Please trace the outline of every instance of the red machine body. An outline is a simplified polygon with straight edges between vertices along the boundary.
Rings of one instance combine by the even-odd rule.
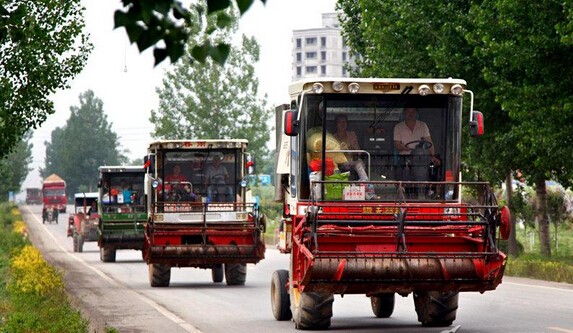
[[[70,214],[68,218],[68,223],[67,236],[72,237],[73,243],[73,252],[83,252],[83,246],[85,242],[94,242],[98,240],[98,226],[100,222],[100,215],[98,211],[98,192],[89,192],[85,193],[75,193],[74,198],[74,213]]]
[[[212,270],[212,280],[217,283],[226,280],[227,285],[243,285],[246,280],[246,263],[257,263],[264,258],[265,247],[261,234],[265,229],[264,215],[260,213],[258,204],[251,194],[246,177],[252,164],[247,162],[252,158],[246,152],[247,140],[165,140],[151,143],[146,158],[146,171],[145,186],[149,218],[145,230],[143,249],[143,256],[149,267],[149,284],[154,287],[167,287],[170,282],[170,271],[172,267],[194,267]]]
[[[298,329],[323,329],[329,327],[334,294],[364,294],[370,298],[374,316],[382,318],[392,316],[396,294],[403,296],[413,294],[415,309],[421,324],[429,326],[448,326],[455,320],[459,292],[494,290],[502,281],[507,256],[497,248],[498,228],[507,229],[509,224],[509,209],[499,209],[493,192],[488,183],[460,181],[462,95],[465,91],[465,81],[456,79],[339,79],[321,78],[298,81],[290,86],[291,104],[277,110],[278,145],[277,178],[277,200],[283,203],[279,249],[290,256],[290,268],[274,272],[271,286],[273,314],[277,320],[292,319]],[[424,134],[410,142],[402,142],[398,129],[410,124]],[[483,116],[470,108],[470,128],[483,128]],[[340,134],[341,127],[353,133]],[[474,136],[483,131],[471,131]]]

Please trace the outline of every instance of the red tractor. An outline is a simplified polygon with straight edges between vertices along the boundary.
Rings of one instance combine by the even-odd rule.
[[[69,215],[68,222],[67,236],[73,238],[73,252],[83,252],[83,248],[84,242],[93,242],[98,241],[98,226],[100,222],[100,216],[98,212],[98,192],[90,192],[86,193],[76,193],[74,196],[74,213]]]
[[[369,297],[374,315],[380,318],[391,317],[396,294],[403,296],[412,294],[418,319],[424,326],[448,326],[456,319],[459,292],[494,290],[502,281],[507,256],[498,249],[498,229],[503,239],[508,237],[510,220],[508,207],[499,208],[492,190],[487,183],[461,182],[462,94],[470,93],[469,130],[472,137],[483,133],[483,115],[473,109],[473,94],[465,88],[465,81],[456,79],[337,79],[320,78],[295,82],[290,87],[291,104],[278,113],[277,200],[283,203],[279,249],[290,256],[290,268],[273,273],[271,289],[273,315],[278,320],[292,319],[297,329],[324,329],[330,326],[334,294],[364,294]]]

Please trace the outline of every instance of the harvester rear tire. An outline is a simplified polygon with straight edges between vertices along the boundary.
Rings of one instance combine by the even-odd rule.
[[[78,236],[74,234],[72,237],[73,243],[73,252],[78,252]]]
[[[395,303],[395,293],[384,293],[382,294],[378,294],[370,297],[372,310],[374,314],[377,318],[389,318],[392,314],[394,309]]]
[[[291,290],[291,303],[293,305],[293,320],[295,324],[295,328],[303,330],[314,330],[327,329],[331,324],[331,318],[333,314],[332,307],[334,300],[333,294],[323,294],[315,292],[308,292],[298,293],[297,287]]]
[[[115,262],[116,260],[116,251],[114,248],[106,247],[100,247],[100,258],[102,262]]]
[[[170,282],[171,268],[170,266],[161,264],[148,264],[148,271],[149,279],[151,287],[168,287]]]
[[[225,264],[225,277],[227,285],[245,285],[247,271],[246,264]]]
[[[414,300],[416,312],[419,320],[423,326],[439,327],[448,326],[452,324],[456,317],[456,313],[458,305],[459,292],[447,291],[449,292],[433,291],[428,291],[424,292],[414,292]]]
[[[271,299],[272,311],[274,316],[277,321],[281,321],[290,320],[292,317],[292,313],[290,309],[290,300],[287,288],[289,273],[287,270],[277,270],[272,274],[271,291]]]
[[[217,264],[212,267],[212,281],[215,283],[220,283],[223,281],[224,277],[223,265],[221,264]]]

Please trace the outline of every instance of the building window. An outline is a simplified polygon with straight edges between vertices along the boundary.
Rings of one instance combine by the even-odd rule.
[[[307,66],[306,69],[306,73],[309,74],[313,74],[317,72],[317,67],[315,66]]]
[[[305,41],[306,43],[306,45],[316,45],[317,41],[317,38],[315,37],[307,37]]]
[[[316,59],[317,55],[317,53],[315,52],[306,52],[306,59]]]
[[[326,51],[321,51],[321,59],[322,61],[326,61]]]
[[[301,76],[302,74],[302,70],[300,66],[297,66],[296,69],[296,74],[297,76]]]
[[[322,75],[326,75],[326,65],[321,65],[321,73]]]
[[[296,48],[300,48],[302,47],[302,43],[301,38],[297,38],[296,41]]]
[[[326,47],[326,37],[321,37],[321,47]]]
[[[297,62],[301,62],[302,60],[302,53],[298,52],[296,54],[296,60]]]
[[[342,76],[346,76],[347,74],[346,68],[344,67],[342,67]]]
[[[342,60],[344,63],[347,59],[347,52],[342,52]]]

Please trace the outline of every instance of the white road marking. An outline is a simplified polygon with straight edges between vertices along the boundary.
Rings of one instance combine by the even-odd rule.
[[[118,282],[100,270],[90,265],[81,258],[70,252],[60,244],[52,233],[37,217],[26,205],[27,212],[34,218],[35,222],[44,228],[46,234],[48,234],[62,251],[70,257],[80,263],[94,272],[108,282],[116,287],[122,287],[143,301],[188,332],[195,333],[202,333],[202,332],[166,308],[158,304],[151,299]]]

